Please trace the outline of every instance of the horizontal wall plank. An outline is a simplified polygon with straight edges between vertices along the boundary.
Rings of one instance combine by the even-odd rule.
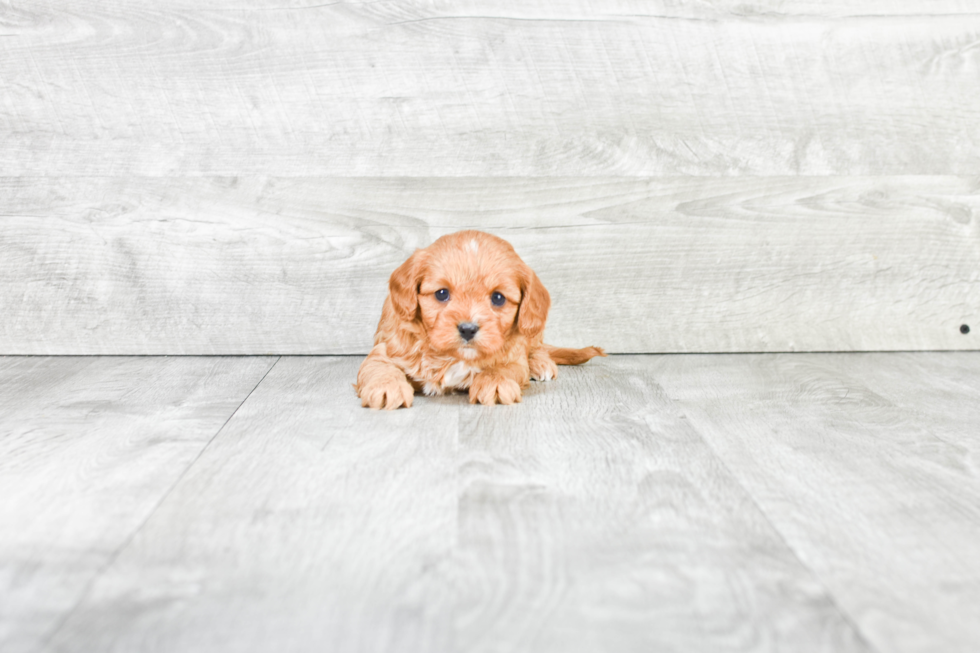
[[[545,3],[502,1],[473,3],[385,2],[127,2],[39,0],[2,8],[0,24],[0,175],[16,175],[549,176],[974,174],[980,167],[980,104],[976,100],[980,14],[971,2],[737,2],[733,0],[705,3],[561,0]]]
[[[160,354],[365,353],[370,346],[391,271],[414,250],[449,232],[471,227],[486,230],[510,240],[551,291],[553,302],[546,338],[555,345],[603,345],[613,352],[644,352],[976,349],[980,318],[980,183],[976,178],[942,177],[820,178],[522,179],[152,178],[0,178],[4,217],[0,223],[0,354]],[[960,334],[960,324],[974,325],[969,335]]]

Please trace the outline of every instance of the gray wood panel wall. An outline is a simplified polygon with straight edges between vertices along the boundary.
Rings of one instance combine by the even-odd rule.
[[[369,348],[389,272],[415,248],[458,228],[481,228],[508,238],[548,285],[554,300],[547,338],[558,345],[603,345],[613,352],[946,349],[978,348],[980,299],[980,7],[964,0],[629,2],[337,2],[177,0],[40,2],[0,5],[0,354],[362,353]]]

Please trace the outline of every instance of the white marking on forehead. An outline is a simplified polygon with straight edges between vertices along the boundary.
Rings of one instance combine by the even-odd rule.
[[[478,245],[477,241],[474,237],[469,243],[469,247],[470,251],[474,253],[478,253]]]

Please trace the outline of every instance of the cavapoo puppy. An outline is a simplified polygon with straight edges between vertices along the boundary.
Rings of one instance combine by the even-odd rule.
[[[477,231],[464,231],[440,237],[433,245],[417,251],[392,273],[373,348],[359,369],[355,387],[364,407],[393,409],[411,406],[415,392],[436,395],[457,390],[468,390],[470,402],[488,405],[517,403],[530,380],[549,381],[557,375],[556,364],[576,365],[605,354],[601,348],[563,349],[543,344],[543,334],[551,297],[534,273],[520,258],[510,244],[496,236]]]

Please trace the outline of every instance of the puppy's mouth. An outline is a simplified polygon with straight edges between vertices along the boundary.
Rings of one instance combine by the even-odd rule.
[[[463,359],[470,360],[477,358],[479,354],[479,352],[475,344],[471,341],[461,345],[458,350],[460,355]]]

